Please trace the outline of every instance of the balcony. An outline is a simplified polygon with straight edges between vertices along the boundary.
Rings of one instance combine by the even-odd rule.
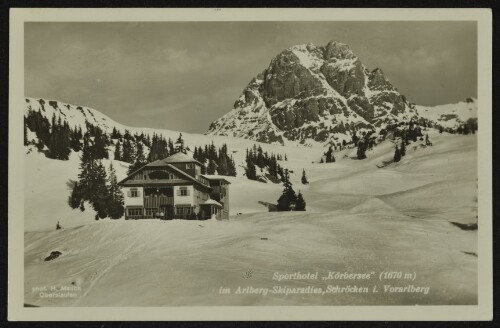
[[[147,208],[158,208],[162,205],[173,205],[174,203],[173,197],[170,197],[162,195],[152,195],[150,196],[144,196],[144,207]]]

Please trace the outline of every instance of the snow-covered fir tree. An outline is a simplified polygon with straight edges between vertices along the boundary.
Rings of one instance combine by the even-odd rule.
[[[307,180],[305,169],[303,169],[302,176],[301,180],[302,184],[309,184],[308,179]]]
[[[107,210],[109,217],[113,219],[117,219],[123,216],[125,210],[124,207],[124,196],[119,186],[117,181],[116,172],[113,166],[113,163],[111,162],[109,167],[108,184],[108,190]]]

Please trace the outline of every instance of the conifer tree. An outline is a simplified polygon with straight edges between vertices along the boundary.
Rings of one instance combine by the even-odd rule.
[[[82,202],[90,199],[92,191],[94,187],[94,171],[97,165],[92,152],[92,148],[90,144],[90,136],[87,132],[84,137],[84,141],[82,151],[80,167],[79,179],[82,197]]]
[[[118,140],[115,146],[114,155],[114,160],[121,161],[121,145],[119,140]]]
[[[219,175],[227,175],[228,167],[228,162],[227,155],[225,154],[220,154],[218,160],[217,171]]]
[[[399,162],[401,159],[401,153],[398,147],[396,145],[394,156],[394,162]]]
[[[303,169],[302,176],[301,180],[302,184],[307,184],[309,183],[306,176],[305,169]]]
[[[306,203],[303,197],[303,196],[299,190],[299,192],[297,196],[296,205],[294,210],[297,211],[305,211],[306,209]]]
[[[61,144],[61,148],[60,159],[65,160],[69,159],[69,156],[71,152],[71,129],[68,124],[65,120],[64,124],[62,124],[61,129],[61,137],[62,139]]]
[[[358,140],[357,157],[357,158],[361,160],[366,158],[366,153],[365,155],[366,150],[366,146],[365,142],[360,140],[359,142]]]
[[[49,145],[50,133],[50,124],[49,120],[42,115],[40,111],[29,111],[25,119],[26,124],[30,131],[34,132],[38,140],[36,144],[39,151],[43,150],[45,145]]]
[[[180,153],[178,152],[186,153],[186,150],[184,146],[184,141],[182,137],[182,133],[180,133],[179,136],[176,141],[175,146],[175,153]]]
[[[175,152],[175,148],[172,140],[169,137],[168,142],[168,146],[169,154],[174,154]]]
[[[269,174],[277,178],[278,174],[277,169],[277,163],[276,156],[273,154],[272,154],[269,161]]]
[[[112,133],[111,136],[112,139],[117,139],[121,138],[121,134],[120,133],[116,128],[117,127],[113,127]]]
[[[256,168],[254,163],[250,160],[251,159],[247,160],[246,174],[248,179],[253,180],[257,180]]]
[[[406,144],[404,140],[401,142],[401,146],[400,153],[401,157],[404,157],[406,154]]]
[[[67,160],[71,151],[70,146],[70,130],[69,126],[66,121],[63,125],[60,115],[56,121],[55,112],[52,117],[51,124],[51,128],[48,146],[49,150],[47,156],[54,159]]]
[[[107,211],[111,219],[117,219],[123,216],[124,212],[124,196],[119,186],[117,181],[116,172],[113,166],[112,161],[109,168],[108,185],[108,192]]]
[[[261,168],[263,168],[265,165],[265,161],[263,153],[263,151],[260,145],[259,144],[257,151],[256,165]]]
[[[325,154],[325,161],[326,163],[335,162],[335,158],[333,154],[333,150],[331,146],[330,146],[328,150]]]
[[[231,155],[228,162],[228,166],[227,175],[230,176],[236,176],[237,174],[236,168],[234,160]]]
[[[144,165],[145,163],[146,165],[146,159],[144,153],[144,148],[143,143],[139,141],[139,142],[136,143],[136,149],[135,158],[135,162],[138,162]]]
[[[107,206],[108,194],[108,189],[106,185],[107,177],[105,167],[99,159],[93,176],[94,180],[94,187],[91,193],[90,201],[92,206],[96,213],[95,219],[97,220],[100,218],[102,219],[108,216]]]
[[[359,140],[359,139],[356,133],[354,132],[352,136],[352,141],[355,146],[356,146]]]
[[[73,151],[78,152],[81,150],[81,145],[82,133],[80,128],[75,128],[70,134],[70,147]]]
[[[135,160],[133,164],[129,166],[127,174],[129,175],[133,172],[145,165],[147,164],[146,159],[144,153],[142,142],[138,141],[136,144],[136,152],[134,157],[134,161]]]
[[[121,158],[121,160],[128,163],[132,163],[133,161],[133,151],[131,143],[129,139],[125,138],[124,137],[123,148]]]
[[[108,157],[107,142],[108,144],[107,137],[99,127],[95,127],[94,130],[94,137],[93,148],[94,158],[97,159],[107,159]]]
[[[217,151],[213,141],[212,142],[208,149],[208,159],[215,161],[217,160]]]
[[[284,172],[283,168],[278,164],[277,167],[277,173],[279,176],[281,181],[283,182]]]
[[[199,161],[200,161],[200,159],[198,151],[198,147],[196,145],[193,152],[193,158]]]
[[[297,197],[292,187],[292,183],[290,182],[288,169],[284,169],[283,181],[283,185],[284,187],[282,195],[280,197],[277,202],[277,207],[278,211],[288,211],[293,209],[296,205]]]
[[[83,202],[82,203],[83,195],[83,191],[79,184],[79,182],[74,182],[73,185],[68,201],[69,206],[73,209],[75,209],[79,208],[83,211],[84,211]]]
[[[207,174],[211,175],[215,174],[216,168],[215,162],[211,159],[210,158],[207,168]]]
[[[84,137],[82,152],[80,159],[80,171],[78,177],[79,181],[74,183],[72,191],[68,203],[72,209],[80,208],[81,212],[85,210],[84,202],[91,200],[93,190],[95,186],[95,180],[94,171],[96,167],[96,162],[93,158],[90,143],[90,137],[87,132]]]

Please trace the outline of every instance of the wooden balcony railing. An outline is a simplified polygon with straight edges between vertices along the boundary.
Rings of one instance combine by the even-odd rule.
[[[152,196],[144,196],[144,207],[147,208],[159,208],[159,206],[164,205],[173,205],[173,197],[161,196],[154,195]]]

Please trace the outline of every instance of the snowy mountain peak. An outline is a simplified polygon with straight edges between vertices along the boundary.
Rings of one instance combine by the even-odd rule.
[[[347,45],[336,41],[332,41],[324,46],[317,46],[311,43],[291,46],[280,53],[270,61],[269,66],[256,76],[244,89],[231,111],[211,124],[206,134],[226,135],[251,139],[262,142],[273,143],[297,142],[304,144],[349,141],[352,134],[365,129],[375,130],[393,122],[405,121],[416,118],[416,112],[403,95],[399,94],[380,69],[369,71]]]
[[[326,60],[329,60],[333,58],[338,59],[352,59],[356,57],[348,45],[346,44],[334,41],[330,41],[324,48],[324,56]]]

